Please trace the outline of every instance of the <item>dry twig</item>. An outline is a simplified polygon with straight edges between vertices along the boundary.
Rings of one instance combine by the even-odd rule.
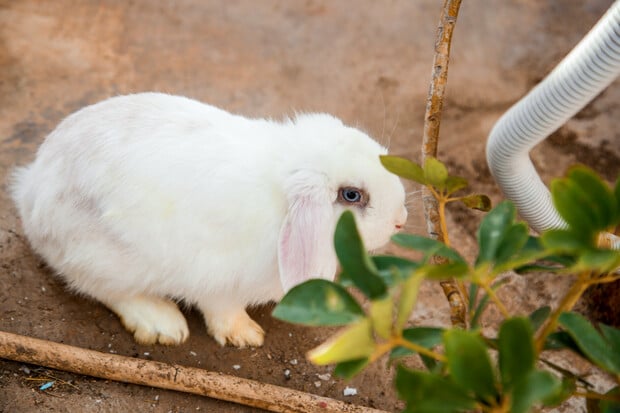
[[[429,157],[437,157],[437,152],[441,114],[443,106],[443,98],[447,81],[449,57],[452,35],[457,18],[461,0],[445,0],[437,32],[431,82],[428,95],[424,123],[424,130],[422,150],[422,164]],[[449,302],[451,311],[451,321],[454,326],[466,327],[467,321],[466,296],[455,281],[451,280],[440,283]],[[440,227],[440,218],[437,201],[429,191],[425,188],[423,192],[423,202],[428,232],[430,236],[443,242],[447,235],[443,233]],[[442,263],[442,257],[434,257],[434,263]]]
[[[0,358],[23,362],[100,378],[196,394],[259,408],[274,412],[299,413],[323,412],[328,413],[387,413],[379,410],[355,405],[286,388],[200,369],[104,353],[0,331]]]

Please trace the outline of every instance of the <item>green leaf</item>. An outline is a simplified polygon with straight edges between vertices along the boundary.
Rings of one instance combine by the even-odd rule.
[[[605,393],[608,396],[615,396],[616,400],[617,401],[601,400],[599,404],[600,413],[620,413],[620,387],[617,386]]]
[[[446,191],[448,195],[453,193],[468,186],[468,182],[465,178],[454,176],[449,176],[446,181],[445,186],[446,184]]]
[[[396,320],[394,326],[395,331],[401,330],[407,321],[417,301],[420,285],[424,278],[424,275],[420,273],[416,273],[403,283],[399,300],[397,306],[397,311]]]
[[[620,176],[619,176],[616,181],[614,188],[614,196],[618,205],[620,205]],[[620,214],[620,211],[617,211],[617,214]],[[620,218],[617,217],[617,219],[620,219]]]
[[[334,371],[335,376],[346,379],[350,379],[358,373],[365,367],[369,364],[370,360],[367,358],[362,358],[360,359],[352,360],[338,363],[335,368]]]
[[[479,398],[488,401],[495,400],[498,395],[497,389],[495,385],[495,376],[485,343],[479,335],[473,332],[454,329],[444,332],[444,345],[448,368],[452,379],[459,385],[474,392]]]
[[[560,390],[546,397],[542,401],[543,405],[548,406],[556,406],[560,404],[570,397],[574,395],[576,388],[576,377],[562,377],[560,384]],[[567,374],[571,374],[569,371]]]
[[[550,373],[545,371],[531,371],[516,383],[512,393],[511,401],[512,403],[510,413],[527,413],[535,403],[543,403],[548,399],[552,399],[556,398],[558,394],[562,392],[562,383]]]
[[[469,273],[469,266],[464,262],[450,262],[443,264],[427,265],[419,268],[417,272],[423,273],[426,279],[439,280],[439,281],[454,278],[461,278],[467,276]]]
[[[601,335],[587,319],[576,313],[571,312],[563,313],[559,318],[559,322],[567,331],[590,361],[607,371],[614,374],[620,374],[620,353],[614,353],[612,345]]]
[[[307,356],[309,360],[316,364],[321,365],[344,362],[369,357],[373,352],[375,348],[375,343],[372,334],[372,324],[370,319],[365,318],[346,328],[346,329],[322,344],[308,352]]]
[[[354,285],[369,298],[374,299],[382,296],[386,293],[387,289],[385,284],[378,274],[378,271],[367,253],[357,229],[354,216],[351,211],[345,211],[341,216],[337,224],[334,237],[336,253],[340,262],[342,268]]]
[[[427,413],[450,413],[470,410],[475,407],[475,401],[468,395],[466,390],[448,379],[439,375],[415,370],[410,370],[402,366],[398,366],[396,374],[395,385],[400,398],[407,402],[407,407],[406,412]]]
[[[541,241],[545,247],[551,250],[561,252],[571,252],[576,251],[590,247],[593,241],[591,235],[584,232],[580,232],[573,229],[555,229],[553,230],[548,230],[541,235]]]
[[[601,323],[598,325],[602,334],[606,340],[611,346],[613,353],[620,353],[620,329],[616,328]]]
[[[276,307],[272,314],[276,318],[289,322],[313,326],[332,326],[349,324],[364,317],[364,312],[357,302],[344,288],[339,285],[323,279],[312,279],[294,287],[288,292]]]
[[[441,256],[453,261],[461,262],[465,262],[464,258],[455,250],[449,247],[440,241],[419,235],[398,233],[392,236],[392,241],[397,244],[403,247],[423,252],[427,258],[433,255]]]
[[[381,155],[380,160],[383,166],[389,171],[401,177],[421,184],[426,186],[426,180],[424,177],[424,172],[421,166],[405,158],[387,155]]]
[[[400,257],[390,256],[372,256],[371,258],[373,262],[378,270],[381,277],[388,286],[392,286],[404,281],[410,277],[413,271],[417,269],[420,265],[419,263]]]
[[[534,332],[538,330],[549,316],[551,312],[551,308],[548,306],[543,306],[533,311],[528,317],[532,326]]]
[[[479,254],[476,262],[476,266],[484,263],[491,262],[495,260],[498,248],[501,244],[507,232],[511,227],[516,215],[516,211],[514,205],[508,201],[504,201],[499,204],[484,217],[478,230]]]
[[[510,390],[518,382],[530,373],[534,368],[536,359],[536,355],[533,338],[533,330],[528,318],[519,318],[506,319],[501,325],[498,337],[499,357],[499,367],[504,391]]]
[[[458,199],[466,206],[471,209],[474,209],[486,212],[491,210],[492,206],[492,202],[488,196],[481,194],[472,194]]]
[[[443,163],[435,158],[431,157],[428,157],[425,162],[423,168],[424,172],[424,176],[427,183],[440,190],[443,190],[446,186],[446,182],[448,178],[448,173],[447,169]]]
[[[442,328],[434,327],[414,327],[403,330],[402,334],[404,339],[410,342],[425,348],[430,349],[440,344],[441,344],[444,331]],[[392,350],[390,357],[391,359],[410,355],[415,353],[411,350],[404,347],[397,347]]]
[[[468,309],[469,314],[470,313],[474,310],[474,306],[477,300],[478,295],[479,287],[477,284],[471,283],[469,287]]]
[[[495,266],[498,267],[504,264],[508,261],[519,251],[525,246],[529,238],[527,225],[524,223],[517,223],[507,228],[497,247],[495,254]]]
[[[394,303],[391,296],[384,297],[386,298],[371,301],[369,314],[375,332],[382,338],[387,339],[391,336],[392,330],[392,315]]]
[[[544,350],[557,350],[568,349],[585,358],[588,358],[581,350],[575,341],[570,334],[565,331],[557,331],[549,335],[545,341]]]
[[[620,251],[616,250],[594,249],[588,249],[581,254],[578,261],[578,266],[586,269],[595,270],[602,273],[612,271],[620,265]]]
[[[598,225],[598,230],[604,230],[615,224],[619,206],[612,191],[608,186],[595,172],[584,166],[575,166],[570,169],[566,177],[583,191],[587,195],[595,209],[591,211]],[[577,205],[582,208],[582,203]]]

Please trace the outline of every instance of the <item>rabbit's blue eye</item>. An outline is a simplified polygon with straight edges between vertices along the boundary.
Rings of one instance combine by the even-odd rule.
[[[364,207],[368,204],[368,196],[366,192],[362,189],[354,187],[341,187],[338,192],[338,201],[343,204],[350,205],[354,205]]]
[[[353,203],[358,202],[361,200],[361,194],[359,191],[352,189],[348,189],[348,188],[342,190],[342,194],[343,198],[345,201]]]

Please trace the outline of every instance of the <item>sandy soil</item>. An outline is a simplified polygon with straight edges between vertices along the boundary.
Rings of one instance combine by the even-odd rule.
[[[38,145],[63,117],[83,106],[113,95],[153,90],[190,96],[248,116],[280,117],[295,111],[326,111],[366,130],[398,154],[418,159],[424,108],[440,2],[431,0],[352,1],[199,1],[154,2],[146,0],[66,1],[0,0],[0,176],[3,182],[11,167],[31,161]],[[278,322],[270,317],[271,305],[252,310],[252,315],[268,332],[264,347],[257,349],[220,348],[208,335],[197,312],[187,312],[192,335],[186,343],[176,348],[136,345],[112,313],[99,304],[70,294],[26,245],[15,211],[4,188],[0,192],[0,329],[106,352],[204,368],[393,411],[400,407],[391,387],[391,370],[382,360],[350,382],[324,376],[331,368],[313,366],[304,360],[304,353],[333,332],[327,329],[307,329]],[[451,172],[469,178],[474,190],[487,193],[496,201],[502,198],[484,162],[484,141],[497,117],[548,73],[586,32],[612,2],[600,0],[581,1],[525,0],[492,3],[475,0],[464,2],[456,29],[439,156],[451,166]],[[159,412],[217,411],[222,412],[253,412],[258,410],[194,396],[95,379],[4,361],[0,363],[0,412],[65,411],[102,412],[138,411]],[[617,121],[620,117],[620,89],[617,82],[575,118],[532,152],[532,158],[546,181],[562,173],[569,164],[579,161],[596,169],[611,181],[619,172],[620,147]],[[558,278],[524,278],[514,276],[502,293],[511,308],[526,311],[556,300],[567,282]],[[469,258],[476,254],[472,242],[481,214],[454,207],[450,212],[452,238]],[[448,323],[448,309],[438,287],[428,284],[412,322],[423,324]],[[407,231],[422,233],[425,229],[419,199],[413,199]],[[40,380],[50,375],[61,379],[47,392],[39,391]],[[344,386],[356,387],[357,396],[343,397]],[[488,311],[487,327],[492,329],[495,312]],[[563,411],[581,411],[580,405],[565,405]]]

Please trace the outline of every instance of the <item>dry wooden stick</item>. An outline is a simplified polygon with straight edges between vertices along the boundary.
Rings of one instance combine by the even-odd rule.
[[[274,412],[299,413],[387,413],[380,410],[348,404],[344,402],[286,388],[200,369],[104,353],[0,331],[0,358],[23,362],[100,378],[196,394],[259,408]]]
[[[453,31],[457,18],[461,0],[445,0],[437,32],[431,82],[428,95],[425,113],[422,152],[422,164],[429,157],[437,157],[437,152],[441,114],[443,106],[443,98],[447,81],[450,48]],[[455,281],[451,280],[440,283],[449,302],[451,311],[451,321],[453,325],[465,328],[467,324],[466,296]],[[440,225],[440,218],[437,199],[424,187],[423,196],[423,202],[428,232],[430,236],[443,242],[447,234],[443,234]],[[440,257],[434,257],[434,263],[439,264],[446,261]]]

